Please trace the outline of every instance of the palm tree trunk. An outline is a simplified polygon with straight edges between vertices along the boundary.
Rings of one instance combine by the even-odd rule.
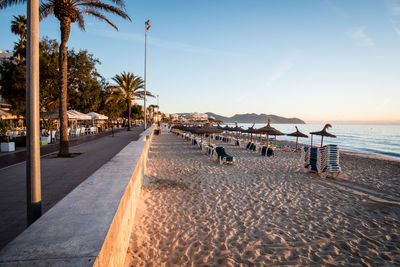
[[[59,111],[60,125],[60,148],[58,156],[61,157],[65,157],[69,156],[69,145],[68,130],[67,107],[67,70],[68,66],[67,49],[66,44],[69,38],[70,32],[70,23],[71,23],[69,18],[62,18],[60,21],[61,38],[61,42],[59,50],[59,79],[60,101]]]
[[[129,98],[128,103],[128,131],[132,130],[131,129],[131,101]]]

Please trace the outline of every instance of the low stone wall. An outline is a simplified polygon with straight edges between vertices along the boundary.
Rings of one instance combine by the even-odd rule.
[[[148,151],[151,143],[153,128],[151,127],[144,132],[139,140],[130,143],[105,165],[99,169],[16,238],[0,251],[0,266],[122,266],[125,259],[135,215],[137,199],[139,197],[144,169],[145,169]]]

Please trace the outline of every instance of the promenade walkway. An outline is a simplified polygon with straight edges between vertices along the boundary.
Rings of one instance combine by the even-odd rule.
[[[82,153],[74,157],[68,158],[57,158],[56,153],[50,154],[41,158],[42,200],[42,213],[47,211],[76,187],[89,176],[109,160],[130,142],[138,139],[144,127],[133,127],[131,132],[125,131],[116,132],[114,138],[110,135],[102,138],[77,145],[70,148],[70,152],[75,153]],[[0,249],[23,231],[26,227],[26,166],[25,161],[21,163],[2,168],[0,170]]]

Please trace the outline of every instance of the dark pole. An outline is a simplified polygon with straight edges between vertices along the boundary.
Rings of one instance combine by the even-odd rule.
[[[27,108],[26,116],[27,124],[27,153],[26,170],[27,192],[27,222],[29,226],[41,216],[41,184],[40,161],[40,142],[39,105],[39,0],[28,0],[27,3],[28,28],[27,43],[27,69],[26,84],[27,88],[26,92]]]
[[[150,26],[151,21],[149,20],[148,19],[145,23],[145,56],[144,73],[144,127],[145,131],[147,127],[146,112],[147,114],[146,107],[146,81],[146,67],[147,61],[146,63],[147,49],[147,31],[150,29],[151,25]]]

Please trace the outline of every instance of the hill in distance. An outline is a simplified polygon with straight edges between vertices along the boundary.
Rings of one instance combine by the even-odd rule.
[[[232,123],[236,122],[241,123],[267,123],[269,117],[272,121],[272,123],[285,124],[304,124],[306,123],[302,120],[298,118],[286,118],[271,114],[257,114],[253,113],[239,114],[235,114],[235,115],[231,117],[226,117],[210,112],[205,113],[210,117],[211,116],[226,123]]]

